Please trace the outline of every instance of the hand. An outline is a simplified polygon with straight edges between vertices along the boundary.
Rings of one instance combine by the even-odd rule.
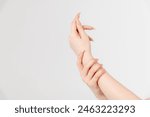
[[[78,57],[77,64],[78,68],[80,72],[81,78],[82,76],[82,79],[88,86],[92,91],[98,99],[106,99],[106,98],[98,85],[99,78],[105,73],[105,71],[102,66],[102,64],[100,64],[96,61],[99,59],[92,59],[87,63],[83,66],[82,61],[84,53],[83,51]]]
[[[81,14],[77,14],[72,22],[71,29],[71,33],[69,37],[69,40],[71,48],[72,48],[76,55],[77,55],[85,50],[87,51],[84,54],[83,60],[83,64],[87,62],[88,61],[93,58],[91,52],[91,48],[90,41],[92,41],[94,40],[83,31],[86,30],[90,30],[95,29],[91,26],[85,25],[81,25],[80,21],[79,20],[79,15]]]
[[[93,27],[89,26],[86,25],[82,26],[79,20],[79,18],[80,14],[78,13],[75,17],[73,21],[72,22],[71,29],[71,33],[69,37],[69,40],[71,48],[72,48],[76,55],[77,55],[83,51],[86,50],[87,53],[88,51],[91,55],[91,48],[90,41],[92,41],[92,38],[87,35],[84,30],[90,30],[94,29]]]

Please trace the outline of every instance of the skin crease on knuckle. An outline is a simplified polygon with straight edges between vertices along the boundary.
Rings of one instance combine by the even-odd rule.
[[[95,83],[91,81],[92,77],[97,69],[94,69],[93,72],[88,71],[91,73],[87,73],[89,74],[87,76],[83,78],[84,82],[90,87],[94,87],[95,85]],[[91,67],[91,66],[90,65],[90,67]],[[95,67],[96,67],[96,66],[95,65]],[[97,67],[98,67],[98,66],[97,65]]]
[[[99,81],[103,74],[104,76],[105,72],[105,69],[102,68],[98,70],[100,71],[97,72],[97,75],[96,73],[94,77],[97,78],[97,83]]]
[[[101,66],[97,63],[95,63],[91,68],[89,72],[89,75],[92,77],[95,73],[100,67]]]
[[[97,61],[94,59],[92,61],[91,59],[88,63],[88,64],[85,65],[84,71],[87,73],[92,65]]]
[[[91,66],[93,66],[95,64],[95,60],[92,60],[88,62],[84,67],[82,71],[82,77],[88,76],[89,78],[88,79],[90,79],[89,75],[90,76],[89,73],[90,73],[90,68],[91,68]],[[95,71],[95,70],[94,70]],[[92,76],[92,75],[91,76]]]
[[[100,68],[95,74],[92,78],[91,82],[95,84],[91,85],[94,87],[96,87],[98,86],[98,81],[102,75],[103,73],[103,68]]]
[[[92,78],[90,83],[89,84],[91,88],[97,88],[98,86],[98,81],[103,74],[104,74],[105,71],[101,66],[98,71],[96,71],[94,76]]]
[[[85,63],[85,68],[88,68],[92,66],[90,65],[92,65],[97,61],[95,59],[91,59],[86,65]]]

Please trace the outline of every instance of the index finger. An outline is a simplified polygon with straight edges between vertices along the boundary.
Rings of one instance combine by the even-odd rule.
[[[74,18],[71,24],[71,33],[77,35],[78,35],[77,31],[76,20],[78,13]]]

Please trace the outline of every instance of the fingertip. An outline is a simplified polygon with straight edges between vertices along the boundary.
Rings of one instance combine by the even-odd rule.
[[[78,26],[81,26],[81,23],[79,19],[79,15],[76,20]]]
[[[91,31],[92,30],[94,30],[96,29],[92,26],[90,26]]]
[[[80,12],[78,12],[75,18],[77,21],[80,17]]]

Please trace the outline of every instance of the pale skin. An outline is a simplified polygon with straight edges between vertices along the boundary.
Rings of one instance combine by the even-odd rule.
[[[113,78],[102,66],[97,60],[93,58],[91,51],[91,46],[90,41],[92,41],[92,38],[87,35],[85,31],[86,30],[90,30],[94,29],[93,27],[85,25],[82,25],[80,21],[79,20],[79,15],[78,13],[72,22],[71,27],[71,31],[69,39],[71,48],[72,48],[75,53],[78,57],[77,63],[80,74],[83,80],[88,86],[92,91],[98,99],[110,99],[108,100],[116,99],[121,100],[125,99],[132,100],[136,100],[140,99],[139,97],[135,95],[135,94],[125,87],[120,83]]]
[[[89,60],[87,64],[83,65],[82,61],[83,59],[84,52],[82,52],[78,57],[77,64],[79,71],[83,81],[87,84],[92,91],[98,99],[107,99],[104,95],[99,86],[98,83],[99,78],[105,73],[105,71],[102,66],[102,64],[100,64],[96,61],[98,61],[98,59],[93,59]]]

